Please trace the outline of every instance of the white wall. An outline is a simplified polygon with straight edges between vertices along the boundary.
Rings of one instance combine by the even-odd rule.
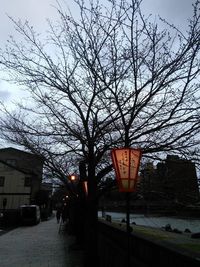
[[[15,209],[24,204],[30,204],[30,195],[22,195],[25,194],[30,194],[31,192],[31,187],[25,187],[24,184],[25,176],[29,176],[12,168],[11,168],[6,165],[2,163],[0,163],[0,176],[4,176],[5,177],[5,181],[4,186],[0,186],[0,209],[4,208],[3,207],[3,199],[6,198],[7,202],[6,209]]]

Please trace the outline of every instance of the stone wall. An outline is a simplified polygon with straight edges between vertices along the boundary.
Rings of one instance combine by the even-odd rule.
[[[171,266],[192,267],[200,267],[200,258],[194,257],[191,255],[184,253],[184,251],[178,250],[169,245],[164,244],[162,240],[158,241],[152,240],[141,235],[133,232],[130,237],[131,257],[131,263],[129,267],[153,267],[158,266],[167,267]],[[100,263],[99,267],[127,267],[127,236],[126,232],[109,222],[99,220],[99,225],[99,257]]]

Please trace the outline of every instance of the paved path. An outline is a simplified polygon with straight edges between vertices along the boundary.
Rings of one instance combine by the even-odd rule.
[[[73,243],[73,237],[69,236],[62,232],[58,233],[59,226],[56,222],[55,218],[50,219],[39,224],[34,226],[25,226],[17,228],[0,236],[0,267],[68,267],[81,267],[82,257],[82,251],[72,251],[68,249],[69,245]]]

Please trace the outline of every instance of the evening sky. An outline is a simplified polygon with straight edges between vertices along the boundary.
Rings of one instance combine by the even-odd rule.
[[[1,48],[5,48],[4,47],[10,35],[15,37],[16,33],[12,22],[8,16],[10,16],[16,20],[21,19],[21,21],[28,20],[37,32],[45,33],[47,26],[47,18],[51,19],[52,21],[56,21],[58,18],[56,7],[58,6],[55,0],[5,0],[1,1],[0,16],[0,32]],[[153,17],[154,16],[160,15],[161,17],[166,18],[169,22],[174,24],[183,29],[186,28],[187,23],[187,19],[191,16],[192,12],[192,0],[143,0],[143,11],[147,14],[151,13]],[[3,101],[7,104],[11,104],[12,101],[18,100],[24,95],[19,88],[4,81],[1,78],[2,73],[0,73],[0,101]],[[61,0],[60,2],[62,6],[67,5],[75,12],[74,4],[72,0]],[[100,0],[105,3],[105,0]]]

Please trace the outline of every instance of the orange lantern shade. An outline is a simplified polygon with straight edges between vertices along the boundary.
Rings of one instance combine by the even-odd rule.
[[[139,149],[129,148],[116,148],[118,149],[113,149],[111,152],[112,160],[116,175],[116,179],[119,187],[119,191],[122,192],[133,192],[137,189],[136,188],[138,177],[138,173],[140,161],[142,153],[143,152]]]

